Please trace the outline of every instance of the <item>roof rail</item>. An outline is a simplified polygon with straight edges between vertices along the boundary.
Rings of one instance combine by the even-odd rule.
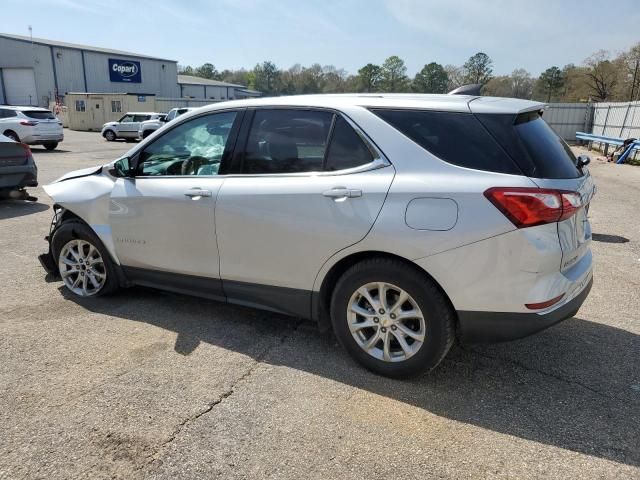
[[[450,95],[468,95],[481,96],[480,89],[481,91],[482,85],[480,84],[471,84],[467,85],[463,85],[447,93]]]

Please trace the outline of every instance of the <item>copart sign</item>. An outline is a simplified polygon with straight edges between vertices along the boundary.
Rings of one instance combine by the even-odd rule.
[[[141,70],[139,61],[135,61],[119,59],[112,59],[108,59],[110,82],[141,83]]]

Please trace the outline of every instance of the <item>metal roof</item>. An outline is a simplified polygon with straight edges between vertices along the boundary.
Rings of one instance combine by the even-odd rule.
[[[41,45],[63,48],[95,52],[132,57],[177,63],[177,61],[158,57],[112,49],[108,49],[104,48],[52,40],[25,36],[10,34],[0,33],[0,38],[4,38]]]
[[[247,88],[244,85],[234,84],[226,82],[215,80],[198,77],[189,75],[184,75],[178,74],[178,83],[188,85],[202,85],[213,86],[226,87]]]

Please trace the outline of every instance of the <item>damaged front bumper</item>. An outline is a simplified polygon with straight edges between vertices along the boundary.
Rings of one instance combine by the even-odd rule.
[[[59,271],[51,249],[51,241],[56,228],[59,224],[63,214],[64,209],[58,206],[54,206],[54,214],[50,225],[49,234],[43,238],[48,243],[48,251],[39,255],[38,258],[39,262],[47,273],[55,276],[59,276]]]

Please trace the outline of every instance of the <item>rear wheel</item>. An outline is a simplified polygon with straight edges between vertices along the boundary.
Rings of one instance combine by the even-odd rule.
[[[104,245],[89,227],[79,221],[67,221],[55,230],[52,240],[52,251],[62,279],[66,288],[75,295],[81,297],[104,295],[111,293],[118,288],[118,282],[115,267]]]
[[[115,141],[116,139],[116,135],[112,130],[108,130],[104,132],[104,138],[108,141]]]
[[[58,144],[58,142],[48,142],[43,144],[45,148],[46,149],[50,151],[54,150],[57,148]]]
[[[375,373],[398,378],[412,376],[436,367],[448,352],[454,340],[455,315],[452,308],[446,298],[436,285],[423,273],[399,260],[381,258],[368,260],[357,264],[345,272],[336,285],[331,301],[331,314],[334,331],[339,341],[354,359]]]
[[[10,130],[5,132],[4,131],[4,136],[5,136],[17,142],[20,142],[20,140],[17,134],[14,132]]]

